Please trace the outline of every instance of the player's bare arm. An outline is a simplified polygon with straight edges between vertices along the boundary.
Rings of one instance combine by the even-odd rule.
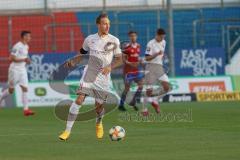
[[[64,66],[67,68],[70,68],[75,66],[80,63],[82,59],[80,54],[76,56],[65,62]]]
[[[28,64],[32,63],[31,62],[30,58],[18,58],[14,55],[10,55],[9,60],[10,58],[11,63],[12,62],[18,63],[25,62]]]
[[[122,60],[124,64],[128,64],[126,62],[128,58],[127,54],[123,54],[122,56]]]
[[[63,65],[67,68],[70,68],[75,66],[81,62],[82,58],[80,57],[84,54],[85,54],[89,53],[86,51],[82,48],[81,48],[78,53],[78,55],[65,62],[65,65]]]
[[[120,54],[119,56],[115,56],[113,61],[111,65],[111,68],[114,69],[119,67],[123,64],[122,57]]]
[[[146,55],[145,58],[146,61],[150,61],[159,55],[162,55],[163,53],[163,51],[161,51],[152,55]]]

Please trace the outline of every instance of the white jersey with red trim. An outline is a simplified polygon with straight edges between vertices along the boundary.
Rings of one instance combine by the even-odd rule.
[[[20,41],[14,45],[11,52],[11,55],[13,55],[17,58],[20,59],[24,59],[28,57],[29,46],[28,45],[23,43]],[[26,70],[26,62],[21,62],[15,63],[17,62],[11,62],[9,69],[14,70]]]
[[[164,53],[160,55],[159,55],[153,59],[149,61],[146,62],[148,63],[152,63],[159,64],[163,65],[163,58],[165,50],[166,42],[167,41],[163,40],[159,42],[158,42],[154,39],[153,39],[148,42],[146,50],[145,55],[152,55],[160,52],[161,51]]]
[[[110,34],[103,36],[105,37],[100,37],[98,33],[90,35],[84,40],[84,42],[82,48],[86,51],[88,51],[89,55],[90,55],[88,63],[85,68],[84,71],[83,75],[81,79],[82,84],[85,88],[88,82],[88,86],[97,85],[102,87],[100,88],[104,88],[107,89],[110,85],[110,73],[107,75],[103,75],[101,71],[103,67],[105,67],[111,64],[114,56],[121,56],[122,52],[121,52],[119,39],[114,36]]]

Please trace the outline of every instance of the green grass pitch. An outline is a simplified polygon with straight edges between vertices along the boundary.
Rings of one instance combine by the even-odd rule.
[[[100,141],[95,139],[95,120],[87,122],[76,122],[70,139],[66,142],[59,141],[58,136],[63,130],[66,123],[55,118],[53,108],[34,108],[37,113],[34,117],[23,117],[21,109],[17,108],[11,109],[0,109],[0,160],[71,160],[121,160],[125,159],[134,160],[239,160],[240,156],[240,102],[204,102],[200,103],[193,102],[191,103],[165,103],[161,104],[163,113],[174,113],[181,114],[191,109],[191,121],[167,121],[141,122],[121,120],[121,114],[117,110],[104,117],[104,126],[105,132],[104,139]],[[111,141],[108,136],[108,130],[115,125],[119,125],[125,128],[126,132],[126,139],[122,141],[116,142]],[[129,109],[132,115],[136,113]]]

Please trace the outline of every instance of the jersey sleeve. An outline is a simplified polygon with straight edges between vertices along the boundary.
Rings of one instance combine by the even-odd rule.
[[[145,56],[150,55],[154,54],[152,52],[152,47],[151,42],[148,42],[145,53]]]
[[[89,45],[89,35],[86,39],[85,37],[84,43],[83,41],[82,49],[84,49],[84,51],[89,51],[90,50]]]
[[[116,49],[114,51],[114,56],[118,56],[122,54],[122,52],[120,48],[120,43],[119,39],[116,39]]]
[[[121,45],[122,49],[122,53],[124,54],[128,54],[129,43],[125,43],[122,47]]]
[[[17,45],[14,45],[11,51],[11,55],[17,56],[19,52],[19,49]]]
[[[166,45],[166,41],[165,40],[162,44],[161,49],[162,52],[165,52]]]

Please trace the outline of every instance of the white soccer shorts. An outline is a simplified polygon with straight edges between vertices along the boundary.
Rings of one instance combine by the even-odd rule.
[[[27,71],[25,70],[15,70],[9,69],[8,74],[8,83],[10,88],[14,88],[16,85],[20,85],[24,87],[28,87],[28,78]]]

